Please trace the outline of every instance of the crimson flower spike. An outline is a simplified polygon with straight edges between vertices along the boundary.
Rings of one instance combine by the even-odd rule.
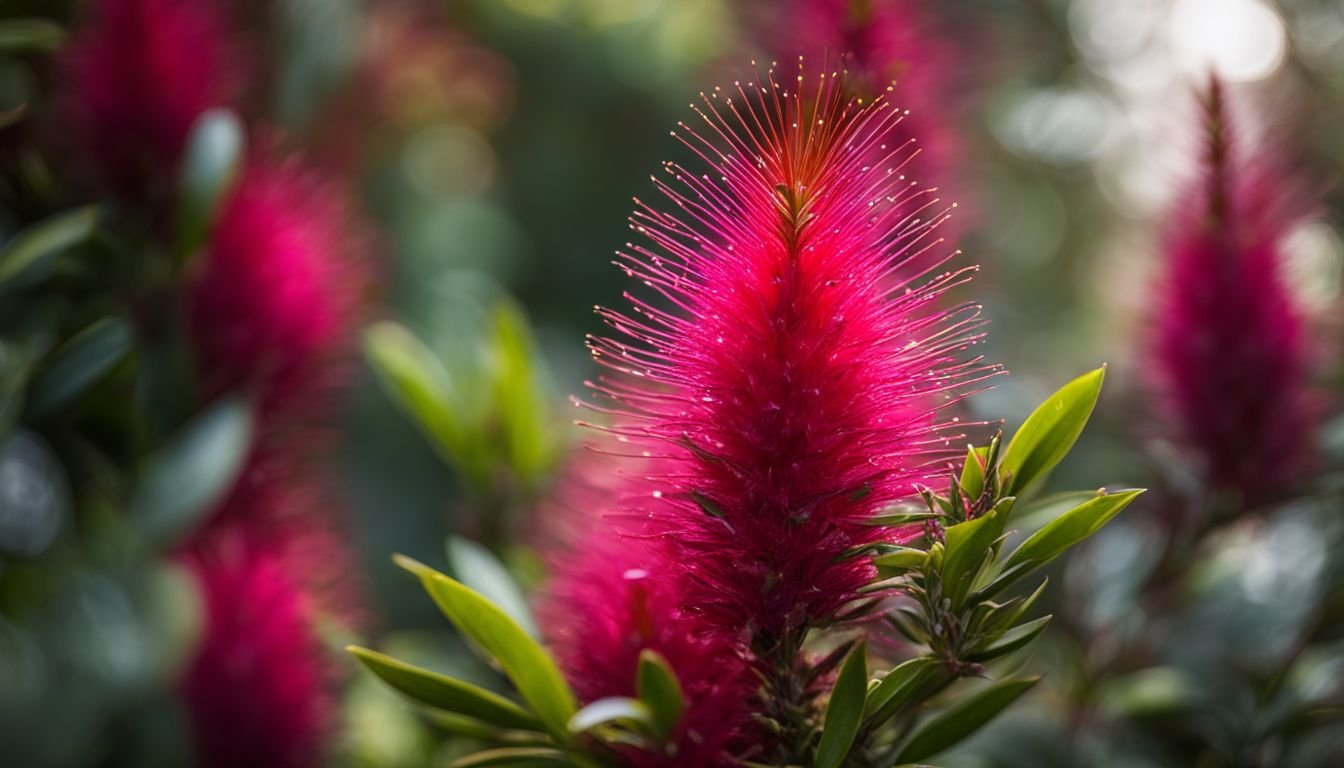
[[[813,625],[828,622],[873,576],[866,559],[842,557],[852,547],[911,538],[916,532],[866,526],[873,512],[917,492],[951,457],[957,420],[939,412],[998,369],[962,355],[981,337],[978,305],[944,309],[938,297],[969,279],[974,267],[944,270],[950,254],[935,231],[949,209],[900,173],[910,147],[891,140],[903,113],[884,96],[868,101],[846,98],[842,73],[806,76],[800,59],[797,77],[781,81],[773,68],[756,80],[705,95],[696,110],[706,126],[698,133],[683,124],[674,134],[698,158],[697,171],[668,162],[666,178],[653,181],[676,215],[639,201],[630,222],[644,243],[629,243],[617,263],[646,289],[641,297],[627,293],[628,311],[597,310],[620,337],[591,339],[591,353],[610,373],[589,384],[614,420],[608,430],[654,461],[643,514],[647,535],[659,538],[679,574],[681,602],[711,629],[740,633],[758,653],[783,649]]]
[[[1164,250],[1166,267],[1158,292],[1160,302],[1151,345],[1155,365],[1151,376],[1177,440],[1200,461],[1203,481],[1209,491],[1234,490],[1245,504],[1261,502],[1299,475],[1310,454],[1311,396],[1307,388],[1308,365],[1304,319],[1284,279],[1279,241],[1292,222],[1284,213],[1284,190],[1269,170],[1242,157],[1234,146],[1221,83],[1212,76],[1204,100],[1202,165],[1196,186],[1180,198],[1171,214]]]

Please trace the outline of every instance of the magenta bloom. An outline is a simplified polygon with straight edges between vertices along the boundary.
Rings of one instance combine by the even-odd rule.
[[[704,97],[705,134],[675,133],[702,161],[696,169],[667,164],[667,178],[654,180],[676,216],[640,202],[631,222],[642,241],[621,254],[623,268],[654,295],[630,298],[632,312],[599,311],[622,336],[592,341],[595,359],[616,373],[592,386],[616,410],[613,432],[651,455],[654,493],[630,511],[644,514],[676,565],[682,604],[711,626],[751,637],[757,650],[834,616],[873,576],[866,558],[840,559],[850,548],[909,535],[863,524],[878,509],[908,496],[940,470],[952,450],[937,410],[988,370],[978,363],[957,361],[978,336],[978,306],[946,312],[935,298],[969,277],[970,268],[933,274],[950,256],[933,234],[942,212],[926,211],[916,220],[905,213],[925,193],[900,178],[904,152],[896,132],[901,115],[884,97],[860,103],[847,100],[842,80],[834,74],[778,81],[773,75]]]
[[[637,768],[713,767],[739,764],[731,756],[745,746],[758,681],[736,644],[697,625],[696,619],[679,608],[680,599],[673,580],[674,565],[647,540],[623,536],[618,527],[606,522],[564,556],[555,558],[556,576],[541,601],[539,613],[546,634],[577,694],[585,703],[606,696],[635,696],[639,654],[649,648],[665,657],[678,676],[687,704],[668,754],[631,748],[625,755],[626,763]]]
[[[192,124],[207,108],[231,104],[242,80],[238,56],[220,10],[226,6],[208,0],[93,0],[85,23],[77,29],[63,59],[69,80],[68,113],[83,155],[113,191],[140,202],[164,203],[176,180],[176,167]]]
[[[277,165],[260,156],[250,159],[235,190],[223,205],[198,278],[189,297],[190,322],[207,391],[213,393],[238,387],[251,387],[261,395],[264,417],[280,412],[321,410],[331,405],[324,399],[344,378],[342,361],[360,317],[367,270],[360,256],[366,238],[351,226],[352,214],[336,189],[293,160]]]
[[[324,754],[324,735],[335,707],[329,682],[325,677],[324,652],[315,633],[307,601],[275,561],[240,542],[221,535],[212,548],[187,560],[198,578],[206,609],[203,642],[180,687],[189,715],[198,763],[203,768],[232,768],[245,765],[296,768],[321,765]]]
[[[1284,279],[1279,241],[1292,221],[1283,214],[1282,186],[1266,171],[1238,153],[1229,128],[1221,84],[1213,78],[1207,96],[1201,178],[1172,210],[1165,246],[1166,269],[1157,290],[1160,300],[1152,341],[1153,378],[1176,436],[1200,461],[1203,476],[1209,487],[1236,489],[1251,504],[1278,489],[1295,476],[1311,453],[1311,407],[1306,385],[1307,353],[1303,318]]]
[[[956,181],[962,148],[956,129],[958,108],[956,95],[964,90],[959,82],[964,76],[958,57],[922,0],[788,0],[767,3],[769,48],[785,62],[801,55],[819,67],[847,69],[847,87],[853,95],[870,98],[894,83],[895,89],[888,97],[896,107],[910,112],[893,131],[892,147],[909,140],[919,151],[903,169],[903,174],[927,187],[941,188]]]

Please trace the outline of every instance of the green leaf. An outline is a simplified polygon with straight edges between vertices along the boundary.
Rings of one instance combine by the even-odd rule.
[[[458,536],[450,536],[446,543],[448,561],[454,577],[489,600],[505,612],[532,637],[539,637],[539,632],[526,598],[507,569],[492,552],[480,544]]]
[[[178,246],[183,255],[195,250],[207,239],[221,201],[237,177],[244,149],[244,130],[238,118],[230,110],[217,108],[203,112],[193,125],[183,157],[179,186],[180,190],[178,230]]]
[[[569,731],[576,734],[583,733],[605,725],[624,724],[636,727],[650,727],[653,723],[653,716],[648,707],[640,700],[627,697],[606,697],[594,701],[577,711],[568,722]]]
[[[953,746],[969,736],[991,720],[1036,683],[1039,678],[1005,680],[990,685],[967,697],[961,699],[919,728],[902,749],[896,759],[896,763],[909,763],[920,762]]]
[[[889,671],[873,689],[868,693],[865,704],[865,715],[872,724],[879,724],[888,719],[905,704],[913,702],[915,696],[926,684],[932,680],[943,665],[939,659],[928,656],[920,656],[906,661]]]
[[[959,482],[962,493],[972,502],[980,496],[984,489],[984,463],[989,452],[989,447],[970,447],[965,461]]]
[[[1012,628],[995,637],[991,637],[977,649],[973,649],[965,656],[968,661],[982,663],[1007,655],[1024,647],[1037,637],[1044,629],[1052,617],[1048,615]]]
[[[386,394],[413,420],[446,461],[459,466],[463,463],[466,447],[466,430],[453,407],[448,375],[439,358],[404,327],[391,321],[380,321],[366,330],[364,336],[365,355]]]
[[[918,512],[902,512],[888,513],[874,516],[860,521],[865,525],[877,527],[895,527],[906,526],[937,518],[941,515],[933,512],[922,511]]]
[[[51,261],[69,248],[86,240],[96,231],[99,215],[98,207],[92,205],[63,212],[30,225],[19,232],[0,249],[0,289],[42,278]]]
[[[536,483],[551,464],[553,453],[547,395],[542,386],[542,377],[538,375],[538,358],[529,326],[521,310],[513,302],[501,301],[493,308],[493,336],[491,348],[491,378],[495,409],[499,414],[504,429],[509,465],[524,484],[530,486]]]
[[[471,717],[481,721],[506,728],[526,730],[542,730],[542,725],[537,718],[513,702],[486,689],[425,669],[411,665],[377,652],[356,646],[349,646],[346,650],[355,655],[364,666],[396,690],[416,701],[431,707]]]
[[[24,398],[35,356],[31,346],[18,342],[0,341],[0,445],[13,426],[17,423],[24,404]]]
[[[827,705],[823,729],[814,764],[815,768],[839,768],[849,753],[863,717],[867,692],[866,643],[860,642],[850,654],[839,674]]]
[[[554,661],[538,643],[503,611],[481,595],[462,584],[412,559],[399,556],[395,559],[402,567],[417,575],[442,612],[473,642],[497,661],[524,699],[541,720],[551,735],[562,742],[568,738],[567,723],[578,709],[575,697]]]
[[[44,419],[61,411],[102,380],[127,356],[133,346],[133,335],[130,325],[121,317],[109,316],[97,320],[74,335],[52,353],[34,379],[28,406],[30,414],[37,419]]]
[[[17,53],[31,51],[55,51],[66,41],[66,33],[59,25],[46,19],[36,18],[16,18],[0,21],[0,53]]]
[[[645,649],[640,652],[637,674],[637,693],[652,715],[652,720],[662,738],[666,739],[674,730],[680,720],[685,705],[683,692],[673,669],[662,655],[651,649]]]
[[[198,415],[164,446],[149,456],[143,468],[139,484],[130,501],[129,514],[148,538],[158,543],[167,543],[191,529],[230,490],[244,465],[251,445],[254,425],[250,405],[241,396],[222,400]]]
[[[455,760],[449,764],[449,768],[483,768],[489,766],[506,766],[510,768],[549,768],[553,766],[570,766],[574,765],[561,750],[543,747],[507,747],[478,752]]]
[[[1018,577],[1047,563],[1074,545],[1092,535],[1141,494],[1144,489],[1135,489],[1109,493],[1104,493],[1064,513],[1043,527],[1020,545],[1006,560],[1004,566],[1005,573],[1014,572]]]
[[[915,548],[906,548],[902,547],[895,551],[885,553],[872,558],[872,562],[878,568],[880,577],[887,578],[898,576],[909,571],[922,569],[927,561],[928,557],[927,551]]]
[[[942,567],[942,577],[945,593],[952,602],[954,608],[959,607],[969,588],[973,578],[989,555],[990,548],[1003,532],[1004,525],[1014,499],[1010,497],[1001,500],[990,511],[978,518],[949,527],[945,532],[946,554]]]
[[[1005,476],[1003,495],[1019,495],[1061,461],[1072,447],[1083,430],[1098,399],[1104,378],[1105,365],[1069,382],[1048,398],[1026,420],[1005,449],[1000,466]]]

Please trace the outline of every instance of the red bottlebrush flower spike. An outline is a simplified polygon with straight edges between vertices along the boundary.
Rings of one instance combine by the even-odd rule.
[[[648,540],[625,536],[606,520],[564,555],[551,558],[557,574],[538,606],[544,632],[576,692],[585,703],[608,696],[635,696],[639,655],[647,648],[662,654],[676,673],[687,704],[668,753],[631,748],[624,753],[625,763],[636,768],[716,767],[740,764],[732,756],[745,747],[758,680],[736,644],[721,634],[704,631],[693,617],[683,612],[672,577],[676,566]]]
[[[206,0],[94,0],[87,21],[76,31],[63,60],[70,83],[68,111],[75,134],[86,158],[115,192],[138,201],[163,204],[174,188],[176,166],[193,123],[208,108],[230,104],[242,82],[238,56],[217,3]]]
[[[901,114],[884,99],[850,102],[836,73],[781,86],[771,74],[703,98],[706,137],[688,130],[674,132],[704,164],[697,171],[668,163],[668,178],[654,183],[681,215],[674,217],[640,201],[631,226],[649,245],[629,245],[619,264],[659,297],[649,300],[631,296],[632,314],[598,310],[623,337],[592,340],[595,359],[620,375],[602,378],[593,388],[613,404],[615,434],[654,458],[653,491],[634,511],[647,514],[651,535],[662,536],[680,573],[681,601],[711,626],[752,636],[755,649],[833,617],[874,575],[865,557],[843,557],[851,548],[909,535],[864,524],[874,511],[911,494],[952,454],[937,410],[991,369],[957,359],[978,337],[978,307],[943,310],[936,298],[969,277],[970,267],[924,278],[948,260],[932,233],[944,215],[909,215],[937,202],[901,178],[902,148],[894,137]]]
[[[784,6],[771,2],[767,11],[774,33],[770,48],[786,59],[802,54],[812,61],[836,61],[847,70],[847,86],[854,95],[869,97],[882,92],[888,83],[896,83],[892,97],[900,107],[911,111],[894,130],[897,144],[904,141],[916,142],[920,152],[905,167],[905,174],[925,186],[940,186],[956,179],[962,148],[956,132],[956,94],[963,90],[956,82],[962,78],[955,51],[949,46],[919,0],[788,0]]]
[[[1167,416],[1177,429],[1176,438],[1201,459],[1204,480],[1210,488],[1236,489],[1249,504],[1280,488],[1297,474],[1309,458],[1311,414],[1304,321],[1284,279],[1279,241],[1290,222],[1282,214],[1282,193],[1265,170],[1243,161],[1236,152],[1229,129],[1222,86],[1214,77],[1207,92],[1202,177],[1172,213],[1165,249],[1166,269],[1157,293],[1161,298],[1152,342],[1155,386],[1162,395]]]
[[[359,319],[367,271],[359,251],[365,239],[348,224],[353,217],[336,190],[294,161],[274,165],[256,156],[247,163],[237,186],[222,206],[199,278],[190,292],[190,321],[208,394],[240,386],[252,386],[260,392],[264,419],[281,411],[306,411],[328,405],[322,398],[338,385],[346,367],[340,364]]]
[[[320,765],[324,756],[324,736],[335,706],[323,659],[324,651],[317,639],[305,597],[276,562],[239,542],[222,536],[219,545],[186,561],[199,579],[206,612],[203,641],[180,686],[190,720],[198,764],[204,768],[231,768],[245,765],[303,768]]]

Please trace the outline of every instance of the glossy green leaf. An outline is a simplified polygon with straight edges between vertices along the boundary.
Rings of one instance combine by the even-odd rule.
[[[478,752],[455,760],[449,764],[449,768],[480,768],[500,766],[511,768],[550,768],[554,766],[574,766],[562,751],[545,747],[506,747]]]
[[[972,734],[990,721],[1036,683],[1040,678],[1012,679],[997,682],[961,699],[929,721],[921,725],[901,750],[895,762],[902,763],[920,762],[955,745]]]
[[[507,569],[490,550],[475,542],[458,536],[449,536],[446,546],[448,560],[454,577],[489,600],[504,611],[531,636],[540,637],[528,601]]]
[[[398,556],[398,564],[417,575],[440,609],[464,635],[497,661],[527,703],[555,738],[562,741],[567,738],[567,723],[578,709],[575,697],[554,661],[543,648],[501,609],[470,588],[412,559]]]
[[[245,143],[243,127],[236,115],[227,109],[211,109],[201,114],[193,125],[183,157],[179,185],[180,189],[178,230],[179,248],[184,254],[196,249],[208,236],[222,199],[234,183],[240,167]]]
[[[1008,630],[990,639],[979,647],[966,653],[966,659],[971,662],[982,663],[1007,655],[1025,647],[1043,631],[1052,617],[1047,615]]]
[[[1105,373],[1105,365],[1075,379],[1056,391],[1029,416],[1014,436],[1004,451],[1000,466],[1005,475],[1003,495],[1019,495],[1061,461],[1072,447],[1083,430],[1099,397]]]
[[[122,317],[110,316],[96,321],[80,331],[52,352],[34,378],[28,405],[29,411],[34,418],[41,419],[57,414],[106,377],[131,351],[134,339],[130,324]]]
[[[643,649],[640,654],[637,672],[637,694],[648,708],[660,736],[665,738],[674,731],[681,717],[685,705],[683,692],[674,670],[662,655],[651,649]]]
[[[887,578],[900,575],[909,571],[922,569],[927,561],[928,557],[927,551],[914,548],[901,547],[895,551],[887,552],[872,558],[873,564],[878,568],[880,577]]]
[[[87,206],[60,213],[28,226],[19,232],[0,248],[0,289],[31,279],[39,279],[52,260],[69,248],[86,240],[96,231],[100,212],[96,206]]]
[[[984,463],[989,451],[989,447],[973,447],[969,449],[959,481],[961,491],[969,500],[973,501],[979,497],[984,489]]]
[[[486,689],[425,669],[411,665],[377,652],[356,646],[348,646],[347,650],[358,658],[363,665],[389,685],[409,698],[431,707],[467,716],[501,727],[525,730],[541,730],[542,726],[537,718],[513,702]]]
[[[197,416],[166,444],[148,458],[143,468],[139,484],[130,501],[130,515],[149,540],[163,543],[169,542],[193,528],[227,493],[243,468],[251,445],[254,426],[251,408],[243,398],[226,398]]]
[[[1005,572],[1028,572],[1047,563],[1068,549],[1096,532],[1142,493],[1144,489],[1133,489],[1099,495],[1064,513],[1047,524],[1021,544],[1006,560],[1004,566]]]
[[[1002,533],[1013,499],[1006,497],[981,517],[949,527],[945,530],[946,553],[941,570],[945,594],[950,598],[954,607],[959,607],[970,587],[971,581],[989,555],[989,549]]]
[[[17,18],[0,21],[0,53],[16,53],[32,51],[54,51],[64,43],[67,36],[63,28],[50,20],[39,18]]]
[[[925,686],[937,676],[943,665],[939,659],[927,656],[920,656],[906,661],[889,671],[868,694],[865,703],[865,715],[872,724],[880,724],[905,705],[913,702],[914,698]]]
[[[838,676],[827,705],[823,729],[814,764],[815,768],[840,768],[851,748],[863,718],[867,689],[866,644],[861,641],[849,655]]]

